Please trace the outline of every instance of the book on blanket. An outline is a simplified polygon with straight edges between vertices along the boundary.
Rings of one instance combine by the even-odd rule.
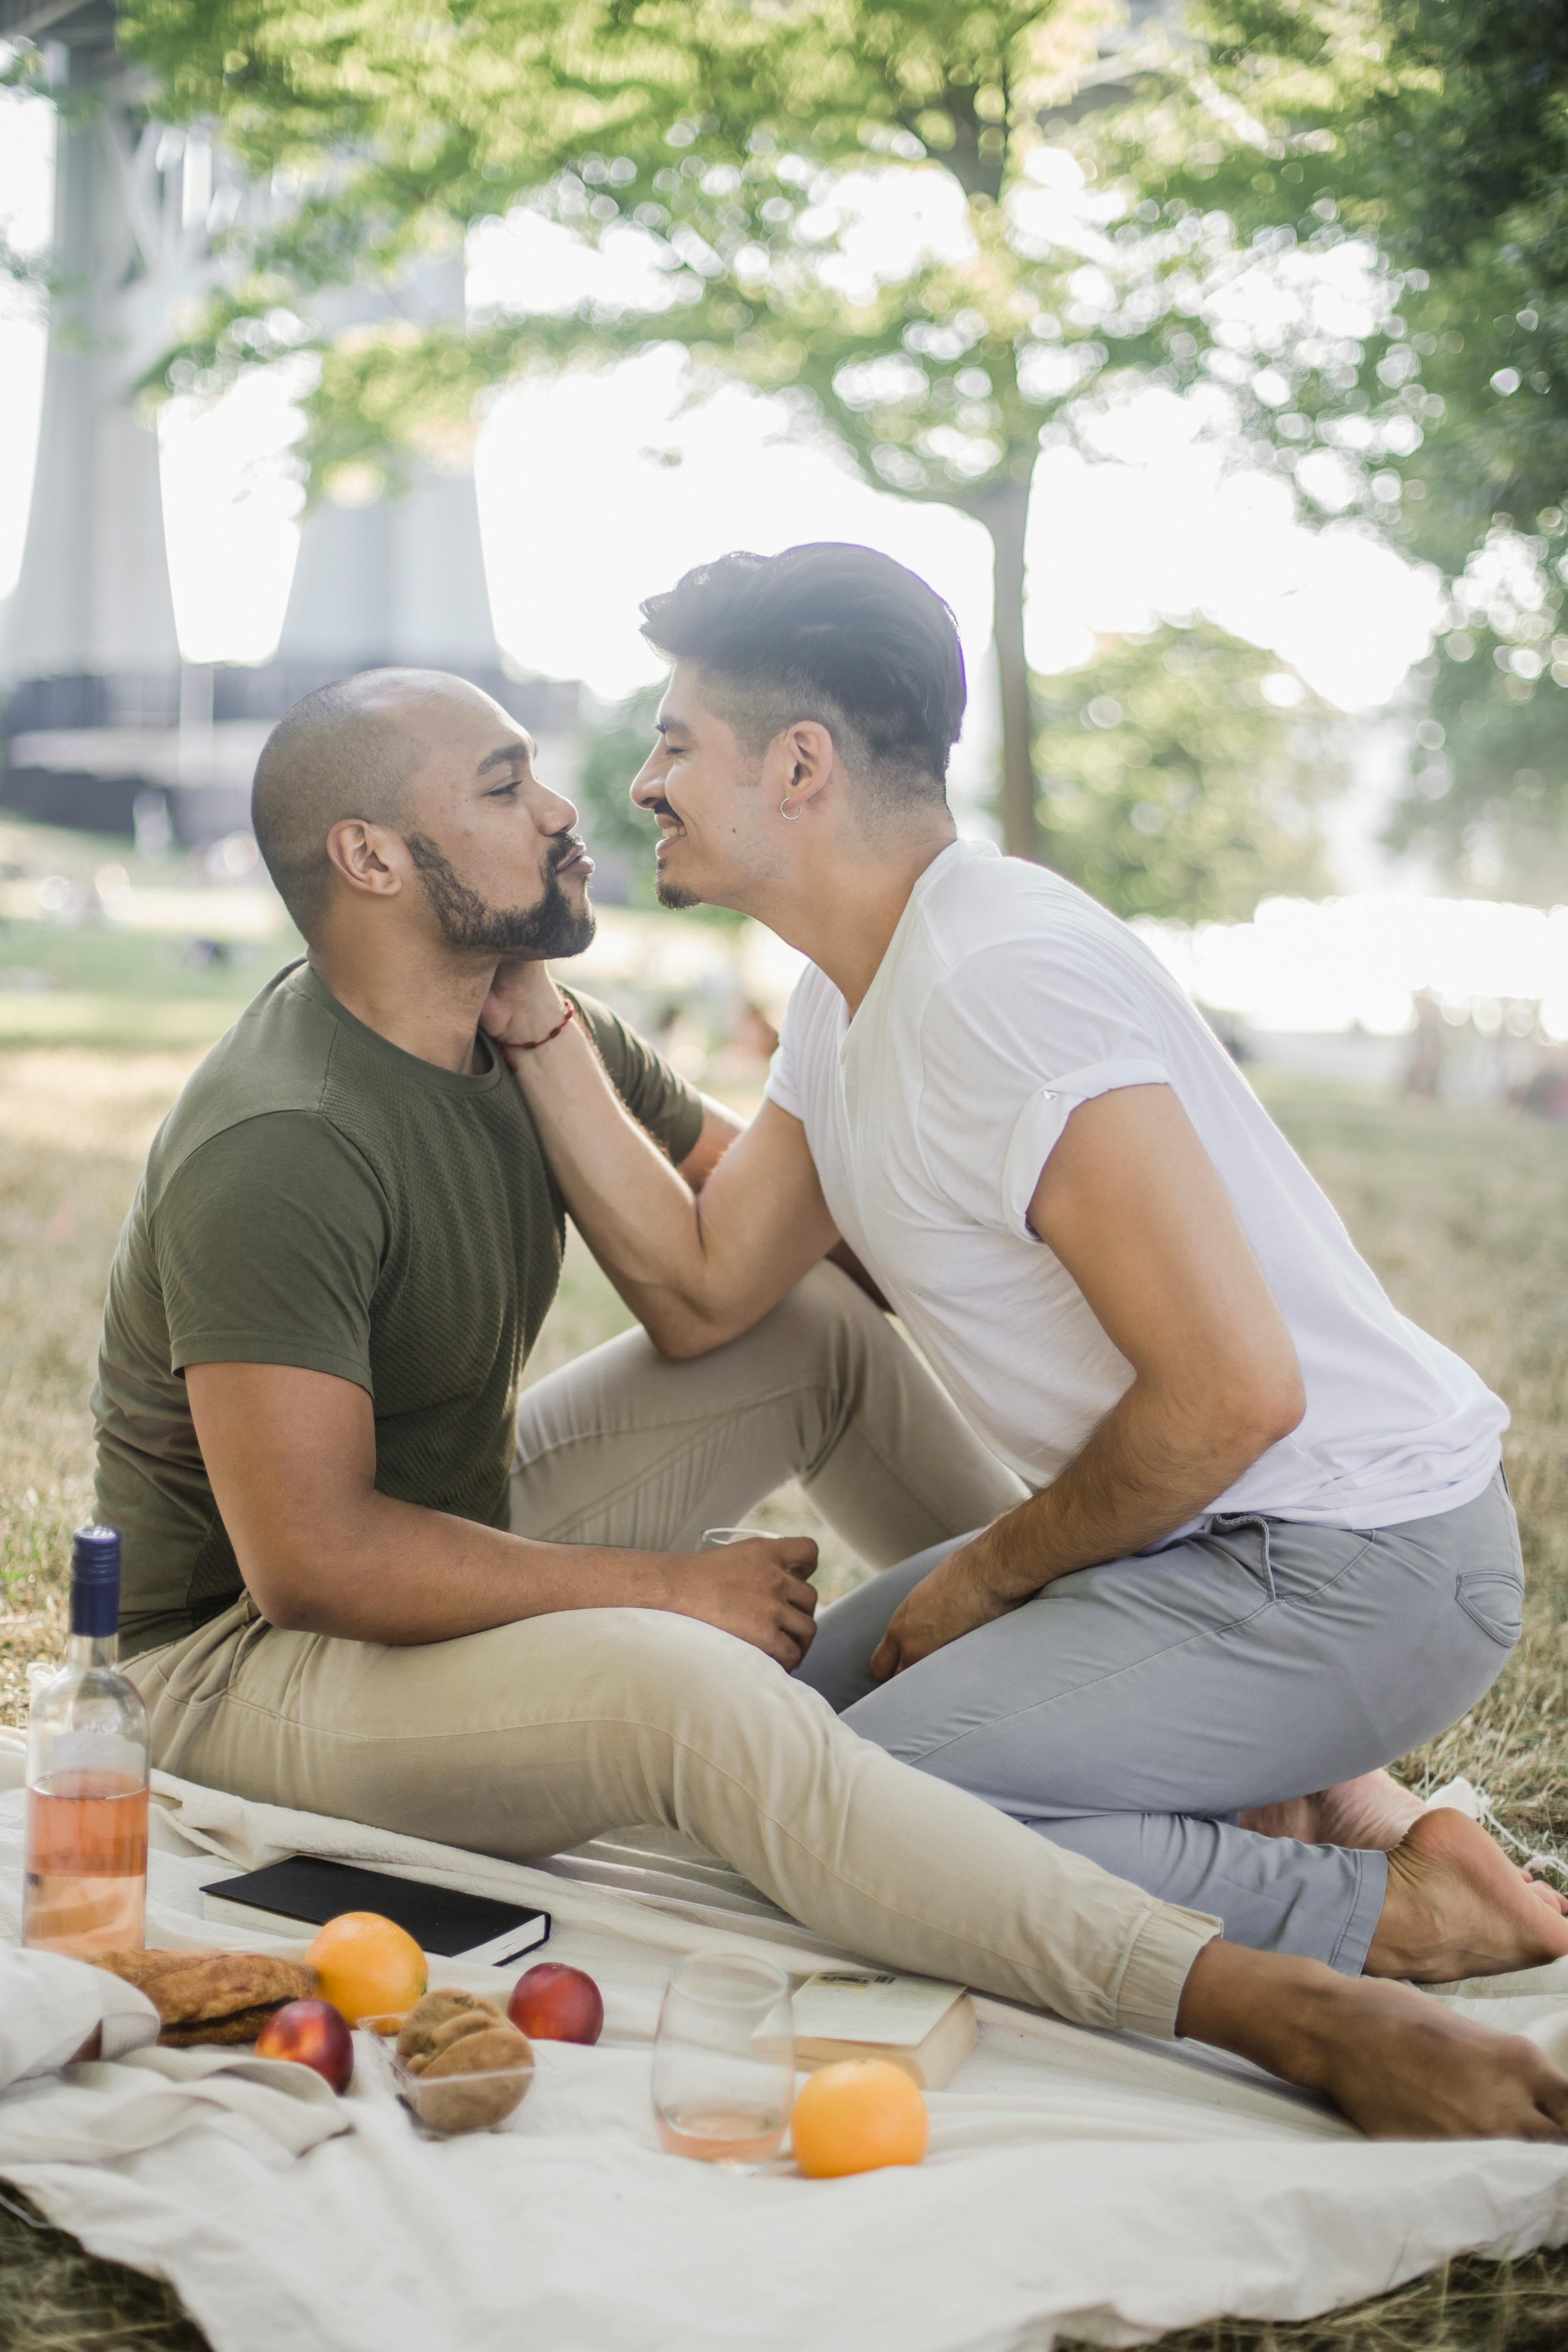
[[[461,1890],[310,1856],[296,1857],[207,1885],[202,1895],[204,1916],[211,1923],[292,1936],[351,1911],[373,1911],[402,1927],[430,1955],[501,1967],[546,1941],[552,1925],[550,1914]]]
[[[922,2089],[944,2088],[977,2042],[978,2026],[973,2003],[964,1987],[919,1978],[865,1970],[827,1969],[811,1976],[793,1995],[796,2067],[806,2072],[848,2058],[885,2058],[904,2068]]]

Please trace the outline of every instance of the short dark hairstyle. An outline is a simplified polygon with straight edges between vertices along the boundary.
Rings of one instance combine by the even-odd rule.
[[[692,663],[721,687],[723,711],[750,751],[759,752],[794,720],[814,718],[828,725],[879,800],[942,801],[949,759],[967,703],[964,665],[956,624],[948,604],[920,577],[879,551],[847,542],[798,545],[771,558],[737,551],[690,571],[671,589],[643,603],[644,635],[666,655]]]

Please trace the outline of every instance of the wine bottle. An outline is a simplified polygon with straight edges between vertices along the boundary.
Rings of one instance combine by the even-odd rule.
[[[69,1634],[65,1665],[38,1690],[29,1711],[23,1943],[66,1953],[142,1948],[144,1936],[150,1771],[147,1717],[141,1695],[117,1666],[121,1538],[115,1529],[92,1525],[78,1530],[73,1540]]]

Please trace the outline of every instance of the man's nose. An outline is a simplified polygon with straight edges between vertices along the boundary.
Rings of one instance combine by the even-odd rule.
[[[663,799],[662,781],[657,772],[658,756],[656,751],[631,782],[628,793],[633,803],[640,809],[647,809]]]
[[[542,786],[535,785],[533,798],[533,813],[536,827],[542,834],[552,836],[574,830],[577,824],[578,809],[563,795]]]

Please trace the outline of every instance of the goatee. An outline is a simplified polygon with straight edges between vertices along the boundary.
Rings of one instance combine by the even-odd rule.
[[[590,907],[574,910],[560,883],[557,868],[581,845],[574,839],[563,842],[554,854],[541,899],[530,908],[493,906],[462,881],[432,839],[414,832],[404,837],[447,943],[456,950],[542,960],[574,956],[585,950],[595,936],[595,918]]]

